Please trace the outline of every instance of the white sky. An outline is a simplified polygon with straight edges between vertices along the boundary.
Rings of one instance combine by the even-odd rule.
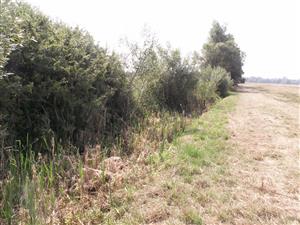
[[[90,32],[101,45],[118,51],[119,40],[125,37],[136,41],[140,40],[142,29],[146,23],[156,35],[162,43],[170,42],[172,46],[181,49],[182,53],[187,54],[195,50],[200,51],[204,42],[206,42],[213,20],[217,20],[222,24],[226,24],[229,32],[233,34],[240,47],[246,54],[246,58],[244,68],[245,76],[280,77],[284,76],[300,80],[300,0],[172,0],[87,0],[83,1],[77,0],[25,0],[38,8],[52,18],[60,20],[72,26],[78,25]]]

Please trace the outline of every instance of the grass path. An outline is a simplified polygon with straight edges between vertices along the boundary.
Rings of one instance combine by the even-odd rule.
[[[218,213],[218,209],[209,204],[217,198],[221,201],[227,201],[227,195],[219,195],[215,192],[215,188],[216,183],[228,182],[222,179],[226,173],[226,152],[228,151],[227,142],[229,135],[226,127],[228,123],[228,118],[229,114],[233,109],[238,96],[231,96],[219,102],[206,113],[199,118],[193,120],[187,130],[170,145],[166,151],[150,156],[149,161],[152,169],[144,180],[135,185],[128,188],[128,201],[115,208],[108,217],[107,224],[205,224],[206,218],[216,214],[216,218],[222,218],[222,212]]]
[[[238,94],[230,96],[220,101],[206,113],[197,119],[193,119],[187,130],[163,151],[151,156],[148,160],[150,169],[146,176],[134,185],[129,185],[125,190],[126,202],[123,196],[115,207],[107,216],[106,224],[150,224],[154,225],[209,224],[237,224],[241,225],[256,224],[300,224],[299,206],[299,139],[300,135],[299,124],[299,90],[294,87],[276,87],[265,85],[243,85]],[[118,194],[113,197],[118,200]]]
[[[300,94],[300,88],[295,86],[263,85],[248,84],[241,87],[240,98],[235,111],[230,118],[229,128],[231,132],[231,142],[235,150],[229,157],[230,163],[230,176],[235,178],[236,185],[223,191],[232,194],[232,206],[228,205],[229,212],[227,214],[229,218],[228,223],[234,224],[300,224],[300,208],[299,199],[300,169],[299,165],[300,135],[300,110],[299,106]]]

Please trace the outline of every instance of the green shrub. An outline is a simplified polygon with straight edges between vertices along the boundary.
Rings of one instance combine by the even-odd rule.
[[[229,95],[229,91],[233,84],[233,82],[230,78],[229,72],[228,74],[225,70],[222,72],[220,73],[222,73],[221,78],[218,83],[217,90],[217,94],[218,92],[219,96],[224,98],[225,97]]]
[[[15,1],[7,0],[5,0],[0,2],[0,37],[1,35],[0,42],[0,79],[2,78],[1,77],[6,75],[3,70],[3,69],[7,62],[9,58],[10,53],[17,48],[21,46],[22,42],[22,33],[23,33],[20,27],[21,20],[18,16],[22,13],[17,9]]]
[[[141,111],[145,115],[166,110],[184,113],[202,112],[205,107],[216,99],[218,94],[222,97],[226,96],[231,83],[228,72],[218,67],[214,68],[209,65],[200,72],[200,57],[197,64],[181,57],[179,50],[165,49],[160,46],[155,37],[148,34],[142,46],[135,44],[130,44],[130,60],[126,62],[127,66],[126,70],[117,54],[109,54],[107,50],[99,47],[88,33],[78,28],[71,28],[61,23],[56,23],[25,3],[9,4],[4,5],[4,13],[0,16],[5,25],[1,27],[5,40],[0,40],[1,48],[6,52],[1,52],[0,59],[1,72],[0,83],[0,139],[4,146],[13,145],[15,140],[28,141],[35,144],[34,148],[38,151],[45,150],[51,138],[55,136],[56,142],[66,145],[70,144],[80,147],[86,144],[111,143],[129,126],[133,126],[133,121]],[[211,41],[219,43],[219,36],[227,42],[234,39],[216,26],[211,32]],[[14,29],[7,29],[12,25]],[[209,54],[204,57],[208,59]]]
[[[200,77],[198,83],[198,87],[196,91],[196,95],[197,95],[202,107],[204,108],[209,104],[215,101],[218,97],[218,95],[222,97],[226,96],[230,87],[232,82],[231,81],[229,77],[229,73],[224,69],[220,67],[212,68],[214,67],[208,66],[207,67],[201,69]]]
[[[165,60],[166,69],[162,75],[158,86],[156,92],[156,97],[159,101],[161,107],[167,108],[167,109],[179,112],[190,112],[194,110],[195,100],[196,100],[193,95],[197,84],[198,77],[198,73],[192,70],[190,65],[186,62],[182,61],[179,50],[164,50],[162,60]]]
[[[143,111],[153,111],[168,110],[180,112],[191,111],[193,110],[193,102],[195,99],[193,95],[193,91],[196,87],[198,76],[198,74],[188,61],[182,58],[178,49],[174,50],[170,48],[164,48],[159,45],[155,37],[150,34],[147,34],[146,38],[141,46],[136,43],[127,43],[130,51],[130,56],[126,63],[128,68],[132,68],[128,71],[127,76],[132,87],[135,99],[137,103]]]
[[[41,137],[47,137],[55,136],[57,141],[67,144],[81,145],[85,143],[96,143],[108,136],[113,136],[118,134],[131,116],[131,111],[134,107],[131,95],[131,91],[128,87],[124,72],[119,59],[115,54],[109,55],[106,50],[98,47],[88,33],[77,28],[73,29],[63,24],[53,22],[39,12],[32,9],[27,4],[19,4],[18,10],[22,11],[21,17],[23,22],[19,25],[24,32],[23,47],[15,50],[10,54],[9,59],[4,69],[9,75],[0,80],[0,100],[1,112],[4,116],[2,122],[7,125],[10,139],[6,144],[13,144],[14,140],[19,139],[24,141],[28,134],[31,141],[42,145]]]

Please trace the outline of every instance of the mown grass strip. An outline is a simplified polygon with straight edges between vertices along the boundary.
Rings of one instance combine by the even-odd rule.
[[[228,122],[228,113],[233,110],[238,96],[232,95],[219,101],[200,117],[192,120],[190,124],[182,135],[174,140],[173,145],[174,146],[173,150],[164,154],[166,164],[170,162],[173,166],[177,164],[190,167],[200,167],[216,163],[215,160],[218,155],[218,153],[226,148],[226,141],[229,137],[229,135],[226,126]]]

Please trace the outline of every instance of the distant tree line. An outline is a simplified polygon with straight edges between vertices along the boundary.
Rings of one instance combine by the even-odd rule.
[[[147,37],[141,47],[135,43],[129,43],[130,55],[124,60],[118,53],[112,53],[96,44],[91,35],[87,32],[78,28],[72,28],[62,23],[54,22],[37,10],[26,4],[7,0],[1,1],[0,30],[0,136],[2,147],[14,145],[16,140],[32,144],[37,151],[48,151],[50,139],[55,138],[55,141],[63,145],[80,146],[84,144],[108,143],[120,135],[124,129],[137,123],[152,112],[161,112],[166,111],[184,113],[200,113],[217,98],[226,96],[232,83],[238,84],[241,80],[243,72],[242,68],[244,55],[240,50],[231,34],[226,33],[226,28],[215,22],[210,32],[208,41],[203,47],[202,55],[195,53],[193,57],[183,58],[178,49],[164,48],[152,37]]]
[[[300,84],[300,79],[289,79],[285,77],[281,78],[270,78],[254,77],[246,77],[246,82],[259,83],[268,83],[285,84],[296,84],[296,85]]]

